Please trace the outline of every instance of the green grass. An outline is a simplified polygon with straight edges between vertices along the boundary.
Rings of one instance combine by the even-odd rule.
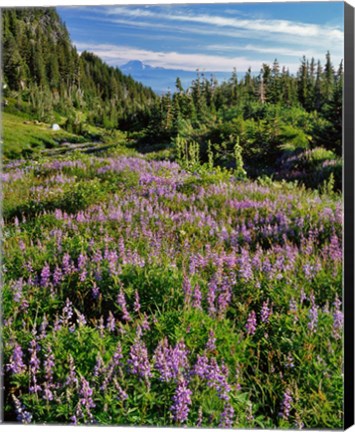
[[[52,130],[50,124],[35,121],[24,114],[20,112],[16,113],[10,112],[3,112],[2,119],[2,128],[3,154],[5,159],[27,158],[29,157],[34,158],[41,150],[58,148],[60,144],[65,142],[72,143],[93,143],[94,146],[100,144],[109,146],[109,150],[105,152],[106,155],[111,154],[136,154],[135,149],[130,149],[125,146],[126,141],[126,137],[125,133],[118,130],[109,131],[92,125],[86,125],[83,135],[78,135],[68,132],[63,129],[56,131]],[[66,121],[62,117],[59,125]],[[67,151],[63,147],[63,152]]]
[[[74,143],[80,142],[84,142],[86,138],[69,133],[63,130],[55,131],[51,130],[50,125],[43,123],[36,123],[23,117],[5,112],[2,112],[2,124],[3,154],[5,158],[14,158],[31,156],[39,150],[46,148],[52,148],[56,146],[60,143],[66,141]]]

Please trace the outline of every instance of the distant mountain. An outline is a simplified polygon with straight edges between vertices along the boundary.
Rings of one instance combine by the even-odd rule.
[[[138,72],[145,70],[145,71],[153,69],[153,67],[148,65],[146,65],[142,62],[138,60],[132,60],[127,63],[120,68],[122,72],[124,70],[126,74],[130,73],[131,72],[135,73]]]
[[[133,60],[119,67],[122,72],[129,75],[135,80],[140,82],[144,85],[149,87],[159,94],[165,93],[169,91],[174,92],[175,86],[176,78],[179,77],[184,88],[185,89],[189,87],[191,83],[197,76],[197,71],[190,71],[179,69],[169,69],[161,67],[155,67],[145,64],[141,61],[137,60]],[[209,79],[213,75],[218,81],[220,83],[229,79],[232,75],[232,71],[228,72],[216,72],[200,71]],[[238,73],[238,77],[243,77],[244,73]]]

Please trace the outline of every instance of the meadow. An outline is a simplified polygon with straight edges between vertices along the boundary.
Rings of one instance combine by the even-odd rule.
[[[62,156],[5,162],[3,169],[3,313],[5,420],[9,422],[38,423],[256,428],[342,428],[343,407],[342,344],[342,196],[325,187],[321,190],[310,190],[295,183],[272,181],[266,178],[253,181],[239,178],[233,172],[206,164],[192,167],[123,151],[99,156],[76,152]]]

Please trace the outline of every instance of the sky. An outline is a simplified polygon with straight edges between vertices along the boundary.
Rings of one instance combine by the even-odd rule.
[[[234,67],[240,72],[244,72],[250,67],[254,72],[259,71],[263,63],[272,64],[276,57],[281,66],[286,66],[293,74],[298,70],[302,56],[318,59],[324,64],[326,51],[330,51],[333,64],[337,67],[343,57],[343,14],[344,2],[266,3],[182,4],[95,6],[86,6],[58,7],[57,10],[67,26],[72,40],[79,52],[87,50],[95,53],[111,66],[120,66],[131,60],[139,60],[150,66],[193,71],[197,69],[211,71],[231,72]]]

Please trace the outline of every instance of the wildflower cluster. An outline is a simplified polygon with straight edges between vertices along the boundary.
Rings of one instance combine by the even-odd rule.
[[[342,427],[342,363],[341,359],[343,330],[342,291],[342,205],[339,197],[307,191],[286,183],[263,184],[205,172],[188,173],[172,162],[150,160],[144,157],[83,156],[38,162],[22,161],[8,166],[3,174],[4,192],[8,198],[2,223],[4,243],[3,297],[4,301],[4,382],[9,394],[5,401],[5,419],[26,423],[101,424],[244,428],[301,427],[309,428]],[[323,412],[324,405],[332,408]]]

